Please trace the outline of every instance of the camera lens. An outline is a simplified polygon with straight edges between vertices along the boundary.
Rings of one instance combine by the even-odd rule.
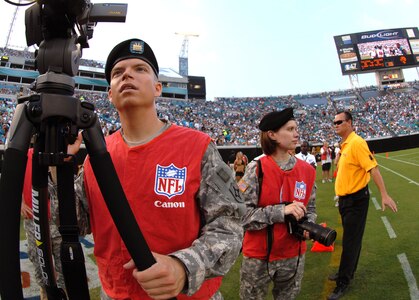
[[[326,246],[330,246],[335,240],[337,235],[336,231],[330,228],[321,226],[321,225],[307,221],[304,222],[297,225],[301,227],[310,233],[310,238]]]

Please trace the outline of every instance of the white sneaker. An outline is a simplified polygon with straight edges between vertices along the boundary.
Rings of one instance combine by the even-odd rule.
[[[339,202],[336,202],[335,205],[335,207],[338,207],[339,206]]]
[[[322,182],[323,183],[327,182],[323,179]]]

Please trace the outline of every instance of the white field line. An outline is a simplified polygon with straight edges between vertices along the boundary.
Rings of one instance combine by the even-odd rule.
[[[419,166],[419,164],[405,161],[403,160],[396,159],[392,157],[388,157],[387,159],[392,160],[403,163],[415,166]],[[379,155],[375,155],[382,158],[383,158],[386,156]]]
[[[374,205],[376,209],[376,210],[380,210],[381,208],[381,206],[377,201],[376,197],[373,197],[371,198]]]
[[[405,253],[401,253],[403,254],[398,254],[397,256],[402,268],[409,287],[410,297],[411,300],[419,300],[419,292],[416,280],[413,273]]]
[[[381,218],[387,231],[390,238],[391,239],[398,237],[396,235],[396,234],[387,218],[384,216],[381,217]]]
[[[383,165],[380,164],[379,167],[391,172],[405,179],[410,183],[412,183],[418,186],[419,186],[419,183],[403,175],[388,168],[383,166]]]

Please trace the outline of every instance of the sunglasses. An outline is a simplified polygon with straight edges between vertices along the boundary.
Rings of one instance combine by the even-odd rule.
[[[339,121],[334,121],[333,124],[335,125],[339,125],[346,121],[347,120],[337,120]]]

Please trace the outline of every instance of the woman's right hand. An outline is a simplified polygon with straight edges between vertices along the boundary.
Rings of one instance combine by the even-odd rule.
[[[306,208],[303,203],[296,201],[292,202],[292,203],[285,206],[284,213],[286,215],[292,215],[298,220],[304,217],[306,213]]]

